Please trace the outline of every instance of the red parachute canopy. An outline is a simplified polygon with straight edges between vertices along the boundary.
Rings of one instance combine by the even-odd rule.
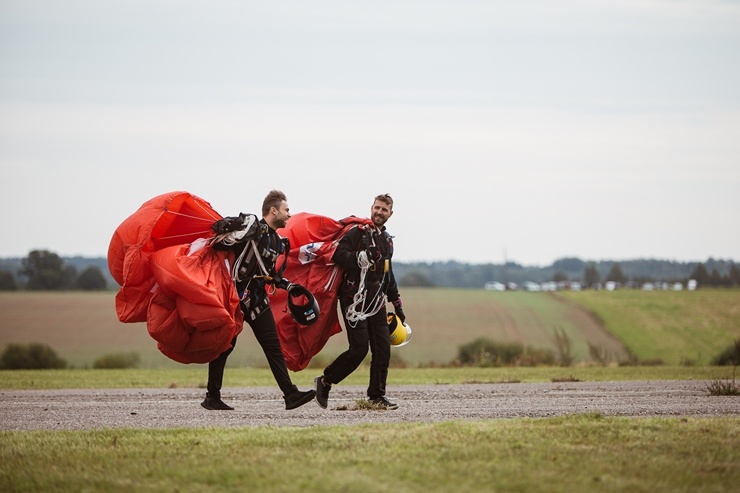
[[[155,197],[146,202],[133,214],[121,223],[114,233],[108,249],[108,265],[113,278],[122,286],[116,296],[116,309],[119,320],[126,323],[147,322],[148,331],[157,342],[160,350],[170,358],[183,363],[204,363],[212,360],[229,347],[233,337],[241,331],[243,320],[235,290],[230,278],[227,254],[199,244],[196,240],[212,236],[210,226],[222,217],[204,200],[187,192],[177,191]]]
[[[155,282],[149,264],[149,256],[155,251],[172,245],[187,244],[197,239],[211,235],[210,226],[221,217],[206,201],[187,192],[177,191],[157,196],[144,203],[137,211],[121,223],[114,233],[108,248],[108,265],[112,276],[121,287],[116,297],[116,308],[119,319],[123,322],[146,322],[146,312]]]
[[[302,326],[293,320],[287,307],[287,291],[277,290],[269,296],[275,318],[279,337],[288,368],[293,371],[299,371],[305,368],[313,357],[321,351],[330,337],[342,331],[337,312],[338,290],[343,270],[331,260],[339,240],[352,227],[372,224],[371,219],[363,219],[352,216],[338,221],[325,216],[308,213],[297,213],[291,217],[286,227],[278,230],[280,235],[289,239],[290,248],[284,277],[291,282],[300,284],[312,292],[318,303],[320,313],[316,322],[308,326]],[[277,269],[282,265],[279,259]]]

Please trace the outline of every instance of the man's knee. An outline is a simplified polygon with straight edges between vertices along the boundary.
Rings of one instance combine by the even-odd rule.
[[[364,360],[367,355],[368,351],[368,346],[355,346],[349,348],[349,353],[350,359],[358,364]]]

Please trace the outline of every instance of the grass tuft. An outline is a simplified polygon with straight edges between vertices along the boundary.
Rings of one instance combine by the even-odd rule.
[[[714,380],[707,384],[707,389],[710,395],[715,396],[735,396],[740,395],[740,388],[736,385],[735,376],[736,369],[734,366],[732,379],[727,379],[723,380],[719,379]]]
[[[568,375],[568,376],[559,377],[555,377],[550,380],[554,383],[563,382],[578,382],[582,381],[582,380],[572,375]]]

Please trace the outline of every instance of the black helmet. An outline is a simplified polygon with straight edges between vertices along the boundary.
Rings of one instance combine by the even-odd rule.
[[[298,284],[292,284],[287,288],[288,296],[288,308],[294,321],[302,325],[310,325],[317,321],[320,312],[318,304],[315,298],[309,290]],[[305,298],[305,303],[299,305],[293,300],[301,297]]]

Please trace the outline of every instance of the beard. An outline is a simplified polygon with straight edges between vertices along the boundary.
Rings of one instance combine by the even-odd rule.
[[[287,224],[288,220],[286,217],[285,219],[275,220],[277,228],[275,229],[285,228]]]

